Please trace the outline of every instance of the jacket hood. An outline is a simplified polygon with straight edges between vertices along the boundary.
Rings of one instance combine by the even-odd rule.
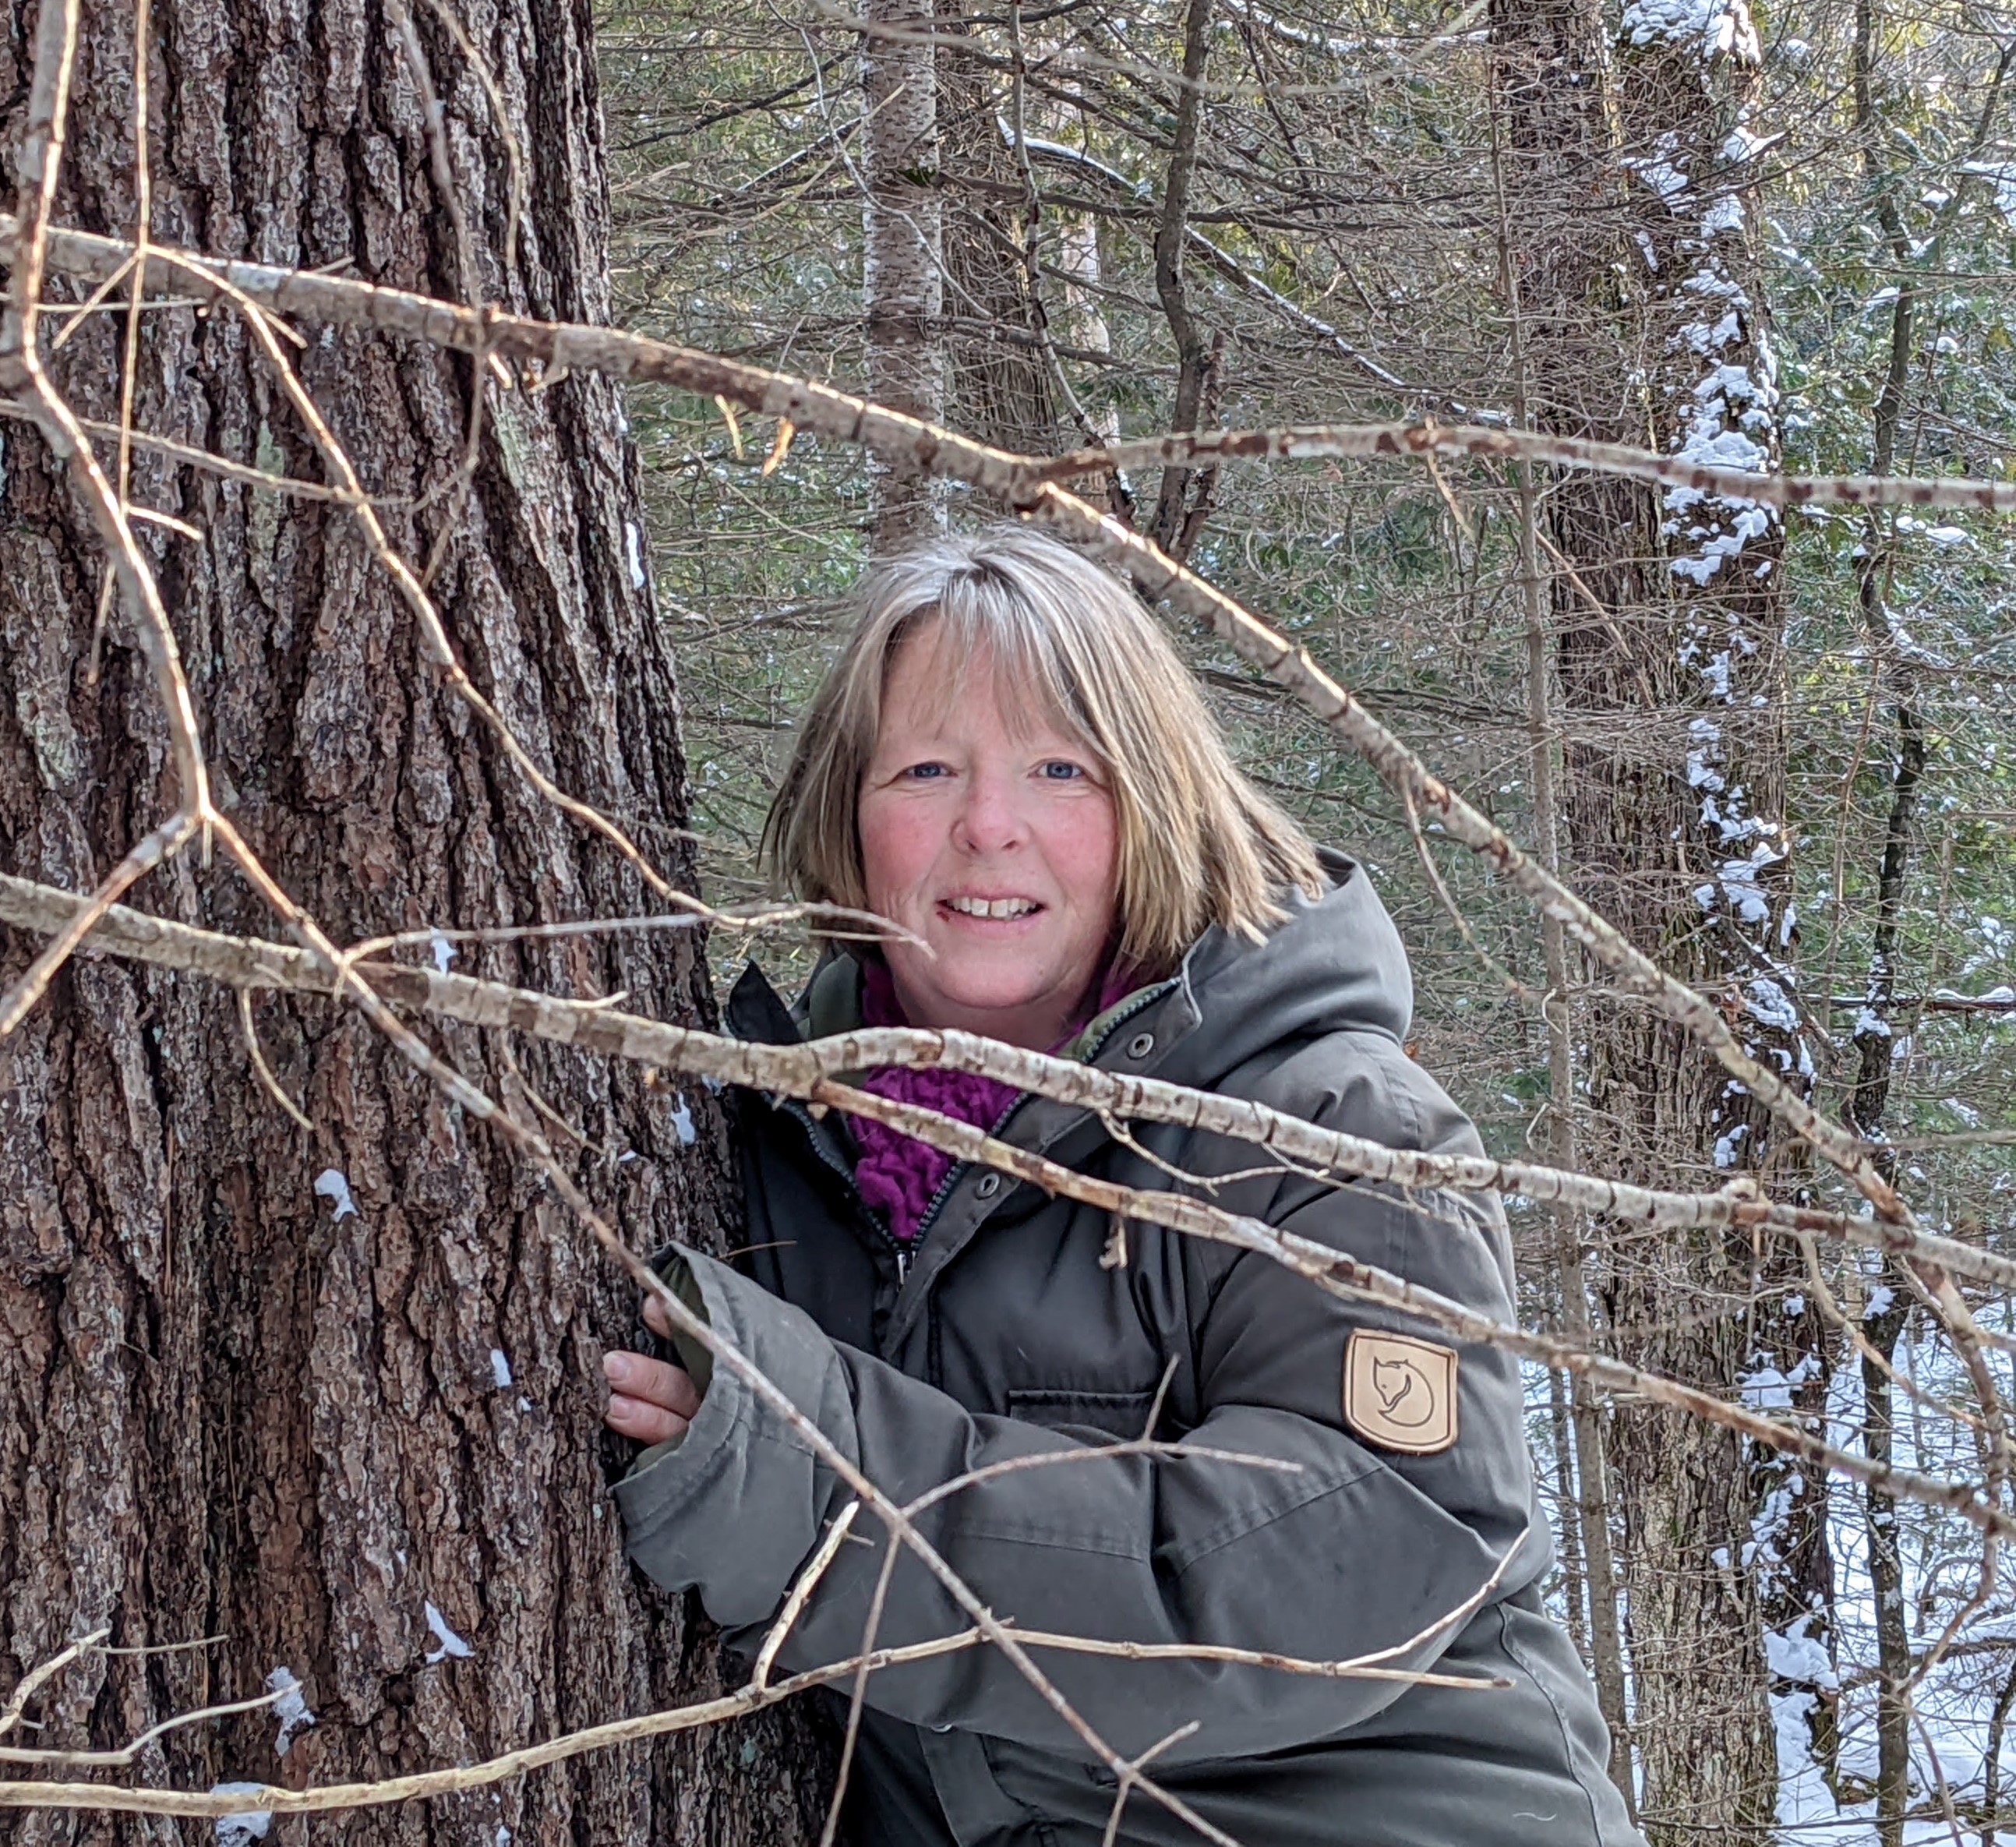
[[[1245,1062],[1285,1041],[1343,1031],[1372,1031],[1402,1042],[1412,1018],[1412,983],[1406,956],[1395,927],[1362,866],[1342,852],[1325,849],[1320,855],[1330,887],[1314,900],[1294,890],[1283,901],[1289,915],[1258,944],[1211,927],[1190,952],[1178,978],[1197,1021],[1156,1066],[1156,1075],[1172,1082],[1206,1089]]]

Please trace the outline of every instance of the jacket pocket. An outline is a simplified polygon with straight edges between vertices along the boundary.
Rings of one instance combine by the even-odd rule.
[[[1145,1434],[1156,1395],[1153,1388],[1132,1392],[1010,1388],[1006,1397],[1009,1417],[1067,1434],[1082,1435],[1093,1442],[1139,1440]]]

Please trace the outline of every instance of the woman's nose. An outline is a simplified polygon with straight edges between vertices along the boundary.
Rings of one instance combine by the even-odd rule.
[[[982,855],[1007,850],[1019,842],[1026,833],[1026,824],[1007,780],[982,773],[970,779],[954,829],[955,842],[967,851]]]

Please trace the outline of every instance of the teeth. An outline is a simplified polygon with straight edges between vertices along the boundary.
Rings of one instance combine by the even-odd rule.
[[[1040,907],[1033,901],[1023,898],[1004,898],[992,900],[968,898],[955,898],[945,901],[949,907],[963,913],[989,919],[1006,919],[1028,915]]]

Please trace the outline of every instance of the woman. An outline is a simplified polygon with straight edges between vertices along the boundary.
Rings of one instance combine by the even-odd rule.
[[[668,1276],[880,1487],[903,1503],[967,1471],[1154,1435],[1216,1453],[1153,1460],[1136,1453],[996,1471],[932,1507],[922,1530],[995,1615],[1029,1630],[1341,1660],[1396,1647],[1485,1594],[1395,1665],[1506,1684],[1482,1689],[1304,1675],[1224,1662],[1042,1652],[1042,1667],[1108,1744],[1129,1759],[1153,1748],[1154,1779],[1249,1847],[1312,1843],[1622,1843],[1635,1839],[1604,1771],[1605,1738],[1579,1662],[1538,1600],[1550,1550],[1535,1503],[1516,1365],[1495,1348],[1453,1348],[1400,1316],[1326,1294],[1264,1257],[1136,1222],[1115,1264],[1109,1216],[982,1167],[954,1164],[883,1126],[747,1094],[737,1097],[751,1248],[729,1263],[674,1251]],[[1245,1099],[1395,1146],[1475,1152],[1471,1125],[1402,1050],[1412,994],[1402,945],[1362,870],[1316,848],[1238,772],[1182,663],[1131,592],[1079,554],[1028,530],[941,541],[871,574],[859,624],[805,719],[767,836],[782,880],[801,898],[873,909],[909,933],[875,949],[833,948],[794,1009],[751,967],[734,990],[729,1020],[744,1038],[782,1043],[879,1023],[955,1028]],[[694,1586],[733,1640],[753,1649],[848,1493],[727,1371],[691,1348],[686,1366],[611,1353],[610,1425],[650,1446],[617,1491],[636,1561],[668,1587]],[[976,1647],[871,1677],[849,1823],[871,1847],[1093,1847],[1107,1826],[1115,1780],[997,1650]],[[866,1087],[941,1110],[1086,1172],[1146,1189],[1193,1175],[1214,1200],[1508,1320],[1514,1313],[1508,1239],[1495,1201],[1334,1185],[1270,1165],[1251,1145],[1161,1125],[1121,1138],[1097,1115],[966,1076],[881,1071]],[[785,1669],[838,1662],[859,1652],[887,1540],[867,1520],[837,1552],[779,1658]],[[892,1572],[877,1643],[913,1643],[970,1626],[938,1582],[905,1553]],[[1136,1793],[1119,1838],[1145,1845],[1198,1838],[1163,1804]]]

